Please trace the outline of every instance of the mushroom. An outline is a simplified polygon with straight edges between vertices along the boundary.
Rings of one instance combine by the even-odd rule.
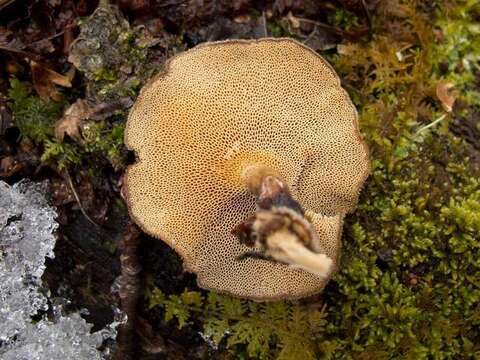
[[[269,38],[258,40],[233,40],[202,44],[167,61],[164,71],[145,86],[131,111],[126,125],[125,142],[128,148],[135,151],[138,160],[126,170],[124,191],[130,213],[135,222],[147,233],[166,242],[182,257],[185,270],[196,273],[199,287],[260,301],[301,298],[321,292],[338,265],[343,217],[356,206],[360,189],[369,172],[368,150],[361,138],[356,110],[331,66],[315,52],[294,40]]]

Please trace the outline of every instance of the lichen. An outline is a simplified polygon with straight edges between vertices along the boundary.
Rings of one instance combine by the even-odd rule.
[[[99,6],[92,15],[85,19],[80,25],[80,34],[72,45],[70,52],[69,59],[83,74],[88,79],[87,86],[87,97],[100,101],[109,101],[121,98],[126,96],[135,97],[140,85],[150,76],[156,65],[148,62],[146,49],[158,43],[160,41],[149,36],[142,27],[132,28],[116,6],[109,4],[105,1],[100,1]]]

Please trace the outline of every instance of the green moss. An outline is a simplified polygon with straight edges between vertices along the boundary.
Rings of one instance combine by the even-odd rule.
[[[110,69],[106,69],[102,68],[97,70],[92,74],[94,82],[95,81],[115,81],[117,80],[117,76],[114,70]]]
[[[15,78],[10,79],[10,88],[8,92],[9,102],[9,106],[14,116],[15,123],[18,127],[22,136],[29,139],[39,142],[44,141],[53,135],[53,126],[55,122],[61,115],[63,108],[67,102],[63,101],[44,101],[37,96],[32,94],[32,88],[28,83],[22,82]]]
[[[293,34],[283,25],[281,21],[269,20],[267,22],[267,28],[268,34],[272,37],[294,37],[294,34]]]
[[[347,31],[352,28],[359,25],[359,20],[357,16],[351,12],[342,8],[340,8],[328,14],[328,19],[330,24],[337,26]]]
[[[397,164],[398,170],[388,171],[382,163],[377,162],[363,199],[355,215],[345,229],[347,241],[342,271],[337,277],[340,294],[328,309],[333,318],[337,334],[348,333],[356,335],[344,344],[348,354],[365,351],[369,345],[382,350],[397,358],[425,358],[432,356],[439,358],[464,354],[463,343],[474,342],[480,335],[477,329],[464,320],[457,326],[463,326],[463,332],[451,325],[453,319],[466,319],[475,314],[480,302],[480,289],[473,279],[480,275],[478,256],[480,241],[476,222],[480,191],[480,183],[475,177],[458,176],[458,172],[445,171],[442,165],[429,164],[430,159],[421,156],[431,144],[427,143],[416,153],[417,159],[405,159]],[[435,179],[444,176],[442,186],[451,186],[451,192],[435,191]],[[448,143],[448,136],[438,140],[443,143]],[[468,165],[468,160],[460,167],[466,169]],[[459,163],[455,162],[453,167],[458,169]],[[450,339],[453,331],[455,339]]]
[[[147,293],[150,308],[161,307],[166,321],[176,319],[180,328],[186,326],[192,317],[203,319],[203,335],[219,345],[226,337],[226,345],[234,354],[244,352],[249,358],[270,359],[271,343],[277,344],[279,348],[275,352],[279,359],[289,359],[300,354],[302,359],[316,359],[316,354],[329,352],[337,347],[336,343],[331,341],[314,341],[325,332],[326,318],[325,307],[314,306],[304,307],[285,302],[276,302],[268,305],[255,303],[220,295],[210,292],[206,296],[194,291],[185,291],[181,294],[166,296],[158,288],[154,288]]]
[[[83,127],[82,131],[83,141],[78,143],[67,141],[60,141],[53,136],[55,122],[61,118],[63,109],[67,104],[66,100],[58,102],[51,100],[46,102],[34,95],[28,83],[23,83],[16,79],[11,79],[9,93],[9,106],[15,118],[15,122],[21,133],[22,137],[35,141],[43,150],[41,158],[42,162],[52,162],[60,172],[69,167],[88,163],[92,165],[100,163],[105,159],[110,163],[115,170],[120,170],[124,168],[125,164],[126,151],[123,144],[124,123],[120,122],[112,125],[107,121],[90,122]],[[115,118],[122,120],[125,114],[119,113]],[[91,166],[96,168],[99,166]]]
[[[283,302],[260,304],[217,295],[188,291],[180,295],[166,295],[155,289],[147,294],[151,306],[159,306],[169,322],[177,319],[182,327],[200,323],[216,343],[234,353],[236,357],[300,359],[313,358],[358,359],[480,359],[480,193],[480,168],[472,159],[478,159],[479,153],[466,139],[458,138],[450,131],[452,115],[424,131],[417,131],[440,117],[443,111],[434,91],[440,80],[454,83],[460,100],[467,105],[461,116],[480,109],[479,87],[473,81],[480,72],[479,18],[480,8],[477,1],[428,1],[417,5],[409,1],[391,2],[386,15],[372,18],[372,38],[368,42],[341,45],[338,54],[328,56],[358,108],[362,132],[371,149],[372,172],[355,213],[348,216],[344,229],[341,270],[323,293],[324,303],[312,313],[312,306]],[[338,24],[354,21],[345,15],[335,13]],[[284,36],[282,28],[268,28],[273,36]],[[268,324],[275,324],[273,332]]]
[[[124,123],[120,123],[110,128],[103,122],[91,122],[84,127],[83,131],[84,141],[85,139],[83,150],[88,154],[95,154],[103,156],[107,158],[114,168],[118,170],[124,167],[125,159],[125,150],[123,142],[124,134]]]
[[[94,166],[94,164],[100,164],[106,159],[114,169],[118,171],[124,168],[126,152],[123,143],[124,124],[120,123],[112,127],[103,122],[92,122],[85,125],[82,132],[83,138],[83,142],[78,144],[67,141],[60,142],[56,139],[51,138],[46,140],[44,144],[44,152],[41,158],[44,162],[49,161],[55,163],[58,170],[61,171],[66,168],[83,164],[92,164],[89,168],[93,171],[98,170],[97,172],[91,174],[94,178],[102,175],[98,166]]]
[[[445,38],[443,43],[433,45],[432,54],[438,61],[436,65],[438,72],[438,67],[444,67],[447,71],[447,79],[457,85],[463,87],[462,99],[472,105],[476,105],[480,104],[480,91],[477,86],[474,86],[476,74],[480,71],[480,25],[478,18],[480,11],[478,1],[473,0],[461,1],[461,5],[453,9],[447,9],[449,15],[440,19],[437,24],[439,29],[442,29]],[[473,22],[475,15],[477,20]]]
[[[80,165],[83,160],[83,155],[75,145],[71,143],[67,142],[59,142],[58,140],[51,138],[53,139],[46,139],[44,142],[44,151],[41,157],[41,161],[44,162],[50,161],[55,163],[56,167],[60,172],[73,166]]]
[[[117,168],[122,168],[125,155],[120,152],[123,147],[123,125],[119,125],[109,131],[104,123],[97,123],[98,134],[84,144],[85,146],[66,141],[62,143],[53,137],[55,122],[60,119],[64,108],[67,104],[66,100],[58,101],[44,101],[36,95],[34,95],[30,84],[13,78],[10,82],[9,97],[9,106],[15,118],[15,123],[19,129],[22,137],[32,140],[43,147],[43,152],[41,158],[43,162],[52,161],[60,172],[69,167],[81,165],[84,161],[93,161],[92,155],[99,156],[104,156]],[[98,136],[102,131],[102,137]]]

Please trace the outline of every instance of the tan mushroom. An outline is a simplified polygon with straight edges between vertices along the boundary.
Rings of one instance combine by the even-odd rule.
[[[369,171],[368,151],[360,136],[356,111],[332,67],[314,51],[291,39],[264,39],[260,40],[234,40],[200,45],[169,60],[163,72],[144,87],[129,116],[126,128],[125,143],[137,156],[137,162],[128,169],[125,178],[125,193],[131,215],[145,232],[163,240],[181,255],[186,270],[197,274],[199,285],[204,288],[256,300],[295,299],[320,292],[337,266],[343,216],[354,208],[361,187]]]

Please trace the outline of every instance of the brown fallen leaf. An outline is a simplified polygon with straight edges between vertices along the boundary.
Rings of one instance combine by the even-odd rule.
[[[77,141],[82,141],[81,136],[79,130],[79,128],[82,122],[89,117],[92,112],[92,109],[88,103],[85,100],[79,99],[77,101],[68,107],[65,111],[63,116],[55,125],[55,135],[59,140],[63,141],[65,134],[66,134],[74,140]]]
[[[453,110],[453,106],[456,100],[456,96],[452,90],[455,84],[440,81],[437,85],[436,88],[436,94],[441,103],[442,106],[445,111],[449,113]]]
[[[83,121],[89,119],[89,120],[100,121],[105,119],[115,114],[116,111],[129,108],[133,105],[133,101],[128,96],[114,101],[95,104],[89,103],[83,99],[79,99],[65,110],[63,116],[55,125],[55,135],[59,140],[63,140],[65,134],[69,135],[74,140],[81,142],[82,138],[80,133],[80,129]]]
[[[73,67],[64,75],[62,75],[44,65],[31,60],[29,61],[32,73],[33,85],[37,93],[43,100],[47,100],[51,99],[56,100],[60,100],[60,94],[54,85],[58,85],[64,87],[72,87],[71,82],[73,79],[75,72]]]
[[[242,15],[237,16],[233,19],[235,23],[241,24],[245,24],[249,22],[251,19],[250,15],[246,14],[242,14]]]

